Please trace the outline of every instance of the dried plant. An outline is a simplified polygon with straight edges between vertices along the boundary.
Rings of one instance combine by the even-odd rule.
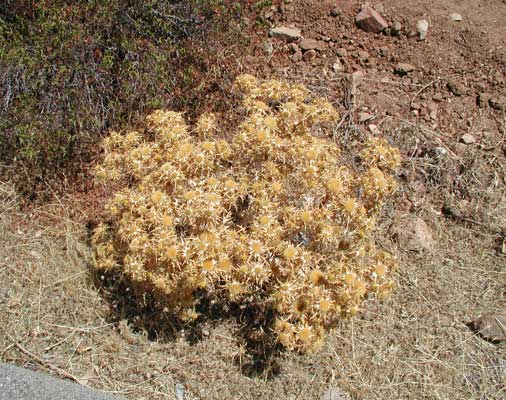
[[[95,265],[96,269],[120,271],[135,283],[138,289],[153,294],[183,319],[196,319],[196,291],[201,290],[226,301],[262,303],[277,315],[272,329],[278,341],[287,348],[307,352],[316,350],[336,320],[356,314],[365,299],[371,296],[387,297],[394,285],[389,277],[396,264],[391,255],[376,248],[370,237],[382,204],[397,188],[392,172],[400,163],[400,154],[381,139],[369,137],[360,156],[361,166],[358,171],[343,164],[338,146],[332,141],[315,133],[336,125],[339,115],[331,104],[320,98],[313,98],[305,87],[277,81],[260,82],[251,75],[237,77],[234,90],[243,95],[244,118],[233,135],[222,130],[215,115],[204,114],[191,130],[179,112],[157,111],[148,116],[145,132],[112,133],[104,140],[105,160],[96,168],[96,175],[103,183],[124,182],[124,188],[115,193],[106,206],[113,222],[100,224],[94,232]]]

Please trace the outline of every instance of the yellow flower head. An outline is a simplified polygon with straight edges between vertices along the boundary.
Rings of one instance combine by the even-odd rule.
[[[174,220],[172,216],[168,215],[164,215],[162,218],[162,224],[166,226],[170,226],[172,225]]]
[[[184,199],[188,201],[195,199],[196,195],[197,195],[195,191],[193,191],[189,190],[191,191],[186,191],[183,195]]]
[[[162,192],[158,191],[156,191],[152,193],[151,198],[152,203],[156,205],[157,204],[158,204],[162,201],[163,197],[164,196]]]
[[[297,249],[294,247],[290,245],[284,249],[283,254],[285,259],[290,260],[294,258],[297,254]]]
[[[169,246],[166,251],[166,255],[168,259],[173,260],[177,258],[178,252],[176,247],[172,246]]]

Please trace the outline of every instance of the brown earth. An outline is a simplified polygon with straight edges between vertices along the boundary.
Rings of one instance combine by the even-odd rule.
[[[241,320],[207,320],[203,325],[184,329],[174,324],[156,338],[145,330],[136,328],[146,315],[133,314],[118,298],[104,297],[88,276],[85,222],[99,211],[106,192],[59,198],[52,204],[21,212],[8,186],[1,186],[0,281],[10,283],[0,288],[0,359],[51,372],[63,370],[79,382],[134,399],[175,399],[175,383],[182,383],[191,399],[320,399],[328,389],[338,387],[355,399],[506,399],[506,349],[504,344],[490,343],[471,331],[467,324],[481,314],[504,312],[506,305],[506,112],[477,104],[478,95],[485,92],[497,96],[506,92],[505,1],[434,0],[428,2],[384,0],[382,13],[388,22],[401,21],[403,34],[399,37],[365,33],[353,23],[361,2],[295,0],[264,8],[249,22],[251,45],[243,58],[223,49],[223,62],[235,71],[299,82],[332,100],[343,116],[337,137],[345,149],[347,138],[371,133],[385,136],[402,151],[405,160],[399,175],[400,188],[396,197],[385,209],[377,236],[378,243],[398,256],[397,290],[389,301],[381,304],[372,302],[357,319],[340,323],[319,354],[305,356],[287,353],[258,357],[236,333],[241,327]],[[292,52],[286,43],[273,39],[273,54],[264,54],[270,24],[298,26],[305,38],[325,41],[312,62],[292,62]],[[404,225],[415,218],[423,220],[433,236],[417,247]],[[422,18],[430,22],[428,34],[424,42],[408,35]],[[410,63],[416,69],[401,78],[393,72],[398,63]],[[350,75],[359,70],[363,76],[357,90],[353,91]],[[461,13],[463,22],[451,21],[448,14]],[[338,73],[332,68],[339,57],[344,68]],[[472,135],[474,143],[460,143],[464,134]],[[336,18],[329,15],[335,6],[342,12]],[[337,57],[337,49],[346,49],[347,56]]]

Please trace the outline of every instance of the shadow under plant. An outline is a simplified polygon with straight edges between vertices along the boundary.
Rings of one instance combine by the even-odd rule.
[[[135,283],[122,274],[107,272],[101,272],[91,267],[93,282],[110,306],[109,322],[116,323],[125,319],[132,329],[139,332],[144,332],[149,340],[165,343],[175,341],[184,332],[185,339],[191,344],[195,344],[204,339],[209,334],[204,327],[221,325],[224,321],[232,321],[238,327],[235,332],[235,336],[240,339],[246,351],[245,358],[235,359],[243,374],[250,377],[262,376],[268,379],[276,377],[280,371],[278,360],[284,350],[276,341],[271,328],[275,315],[274,309],[266,308],[262,303],[253,303],[243,304],[236,302],[225,302],[221,299],[211,297],[206,291],[202,290],[195,294],[197,302],[195,310],[199,315],[193,322],[185,322],[169,311],[154,293],[140,290]]]

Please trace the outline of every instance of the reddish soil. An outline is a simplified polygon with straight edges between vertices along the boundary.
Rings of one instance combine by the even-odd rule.
[[[501,140],[502,113],[486,109],[480,110],[476,103],[478,94],[484,92],[499,94],[505,91],[506,55],[506,41],[501,21],[506,15],[506,2],[498,0],[488,1],[454,1],[442,0],[425,2],[411,1],[384,1],[382,14],[389,23],[399,21],[402,25],[402,34],[398,37],[367,33],[356,27],[354,20],[362,2],[300,0],[281,5],[271,17],[273,26],[295,26],[301,29],[304,38],[329,40],[315,60],[309,63],[302,61],[295,63],[290,60],[291,53],[287,44],[273,39],[274,54],[266,57],[262,52],[262,44],[267,38],[266,29],[257,29],[255,38],[256,52],[243,64],[246,71],[260,71],[265,76],[277,75],[286,78],[305,81],[315,88],[319,87],[337,103],[342,105],[347,85],[343,84],[347,72],[364,71],[364,82],[360,87],[361,94],[356,109],[375,115],[374,121],[367,121],[380,127],[388,122],[396,127],[404,120],[423,123],[440,132],[447,140],[456,142],[466,132],[473,134],[479,144],[489,147]],[[418,19],[426,19],[430,24],[426,40],[420,42],[417,36],[409,37],[409,31],[415,32]],[[409,63],[416,67],[415,71],[402,78],[394,74],[396,63]],[[348,55],[340,59],[344,67],[343,72],[333,73],[332,66],[338,58],[336,51],[340,48],[346,49]],[[447,87],[448,80],[454,80],[462,91],[462,95],[456,96]],[[464,17],[461,22],[452,21],[448,16],[455,11]],[[329,16],[333,6],[342,10],[338,17]]]

